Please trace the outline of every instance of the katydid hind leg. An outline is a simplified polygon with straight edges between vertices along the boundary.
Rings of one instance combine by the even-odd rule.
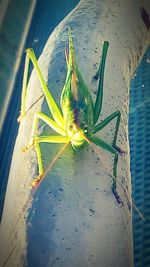
[[[113,174],[112,189],[112,191],[115,196],[118,203],[122,206],[124,206],[124,204],[120,196],[117,191],[117,171],[118,157],[118,153],[115,153],[114,156],[114,161]]]
[[[67,46],[65,49],[65,55],[67,66],[68,68],[69,62],[69,54]]]
[[[123,201],[122,201],[120,196],[119,195],[117,191],[117,184],[116,186],[117,178],[117,173],[118,157],[118,153],[115,148],[114,148],[110,145],[104,141],[97,137],[93,137],[91,140],[93,143],[108,151],[109,152],[114,155],[113,172],[112,190],[112,191],[118,203],[122,206],[124,205]]]
[[[94,124],[96,123],[98,119],[102,108],[103,94],[103,87],[104,75],[105,65],[107,53],[108,48],[109,44],[107,41],[104,41],[102,47],[102,57],[99,68],[95,77],[97,78],[95,79],[99,78],[98,90],[95,103],[93,111],[94,117]]]
[[[45,81],[42,73],[40,69],[39,64],[36,57],[34,52],[33,49],[27,49],[27,52],[26,50],[28,60],[32,60],[30,61],[32,62],[36,72],[41,85],[43,91],[48,105],[51,113],[54,119],[57,123],[59,125],[63,127],[64,125],[64,120],[60,111],[55,101],[52,96],[48,87]],[[27,87],[26,85],[26,89],[27,91]]]
[[[26,113],[26,97],[27,89],[27,85],[28,81],[27,83],[28,78],[29,64],[30,60],[28,54],[26,54],[25,63],[23,78],[22,87],[21,102],[21,107],[20,114],[17,120],[19,123],[25,115]]]

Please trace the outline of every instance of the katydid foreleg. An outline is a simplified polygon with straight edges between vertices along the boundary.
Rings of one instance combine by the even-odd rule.
[[[119,153],[126,153],[116,145],[117,136],[120,124],[121,116],[121,115],[120,111],[117,111],[115,112],[110,115],[105,119],[97,125],[95,126],[94,127],[92,132],[94,133],[92,134],[96,133],[101,130],[107,125],[114,119],[116,118],[116,123],[114,137],[112,142],[112,146],[116,149],[117,149]]]

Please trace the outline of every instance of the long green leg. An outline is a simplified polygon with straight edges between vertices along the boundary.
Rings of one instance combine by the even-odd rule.
[[[102,57],[99,68],[95,76],[94,75],[94,79],[98,79],[99,77],[99,82],[97,95],[94,108],[93,112],[94,116],[94,124],[96,123],[98,119],[102,108],[103,94],[103,87],[104,73],[106,57],[109,44],[107,41],[104,41],[102,47]]]
[[[93,134],[96,133],[102,129],[111,121],[116,118],[117,118],[116,122],[116,126],[113,140],[112,145],[114,147],[120,152],[123,153],[123,150],[121,149],[117,146],[116,145],[117,136],[119,128],[121,118],[121,114],[120,111],[117,111],[115,112],[110,115],[105,119],[97,125],[95,126],[94,127],[92,132]]]
[[[68,49],[66,47],[65,51],[65,55],[67,66],[68,67],[69,62],[69,58]]]
[[[39,144],[39,143],[43,142],[50,143],[68,143],[70,141],[69,138],[62,136],[41,136],[39,137],[35,137],[34,140],[35,148],[37,155],[38,163],[39,171],[39,175],[42,175],[43,173],[43,168],[42,157],[41,150]]]
[[[40,112],[37,112],[34,116],[34,117],[31,133],[31,137],[29,142],[29,146],[28,144],[27,146],[23,148],[23,151],[26,151],[32,147],[34,142],[34,138],[37,136],[38,122],[40,118],[42,120],[55,131],[60,134],[64,136],[66,135],[66,134],[63,128],[58,125],[57,124],[56,122],[51,119],[46,115]]]
[[[35,69],[40,82],[42,88],[48,104],[49,108],[54,119],[58,124],[59,125],[63,127],[64,125],[64,120],[55,101],[52,96],[46,84],[42,74],[39,66],[34,52],[33,49],[27,49],[26,59],[25,63],[25,67],[23,83],[22,95],[21,112],[21,116],[24,116],[25,112],[26,100],[27,82],[28,71],[29,67],[29,61],[31,60]]]
[[[116,186],[117,171],[118,157],[118,153],[115,148],[114,148],[110,145],[97,137],[94,137],[90,140],[97,145],[113,154],[114,156],[113,173],[114,179],[113,177],[112,187],[112,191],[115,196],[118,203],[122,205],[123,205],[123,203],[117,191]]]
[[[66,79],[65,83],[64,88],[61,95],[61,100],[62,102],[63,92],[64,92],[67,85],[69,81],[73,71],[74,62],[75,58],[74,51],[74,47],[72,37],[71,31],[70,27],[68,27],[69,39],[69,54],[68,51],[67,47],[65,50],[65,54],[67,66],[67,72]]]
[[[117,118],[116,122],[116,126],[114,136],[112,143],[112,146],[116,149],[117,149],[119,153],[123,154],[126,152],[123,149],[119,148],[116,144],[117,136],[119,128],[121,118],[121,114],[120,111],[117,111],[115,112],[110,115],[100,123],[98,125],[94,126],[92,133],[96,133],[102,129],[111,121],[116,118]]]
[[[28,73],[29,65],[29,58],[26,54],[25,64],[24,71],[23,79],[22,88],[21,103],[21,107],[20,116],[18,118],[18,122],[21,121],[22,117],[24,117],[26,113],[26,100],[27,84]]]

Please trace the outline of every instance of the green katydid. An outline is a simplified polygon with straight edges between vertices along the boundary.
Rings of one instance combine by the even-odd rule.
[[[93,143],[114,155],[113,172],[112,191],[116,198],[119,204],[124,205],[116,189],[118,155],[118,153],[124,153],[125,152],[116,145],[118,131],[120,123],[121,115],[120,111],[116,111],[101,122],[97,124],[102,108],[103,94],[103,89],[104,73],[106,57],[109,44],[108,41],[104,41],[102,45],[102,56],[99,68],[97,73],[94,79],[99,79],[98,90],[95,103],[93,101],[89,90],[82,77],[76,61],[72,36],[70,27],[68,31],[69,35],[69,53],[66,48],[66,55],[67,71],[66,80],[62,91],[60,100],[61,110],[59,109],[48,88],[45,82],[33,50],[31,49],[27,49],[23,83],[21,107],[21,112],[19,120],[26,115],[26,102],[27,82],[29,63],[31,60],[36,71],[38,77],[45,97],[53,119],[50,118],[45,114],[41,112],[36,112],[34,118],[31,135],[29,143],[24,149],[26,151],[34,145],[37,156],[39,172],[39,176],[33,180],[32,185],[33,188],[37,188],[42,180],[44,175],[42,159],[42,155],[40,147],[40,143],[44,142],[51,143],[60,143],[71,144],[74,149],[78,150],[86,143]],[[114,119],[116,119],[116,124],[114,137],[111,145],[94,135],[98,132]],[[37,134],[38,123],[39,119],[43,121],[57,133],[57,135],[41,136]]]

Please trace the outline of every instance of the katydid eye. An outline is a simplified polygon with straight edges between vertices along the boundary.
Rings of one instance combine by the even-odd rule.
[[[87,125],[83,125],[82,128],[86,134],[87,131],[88,133],[88,129]]]

